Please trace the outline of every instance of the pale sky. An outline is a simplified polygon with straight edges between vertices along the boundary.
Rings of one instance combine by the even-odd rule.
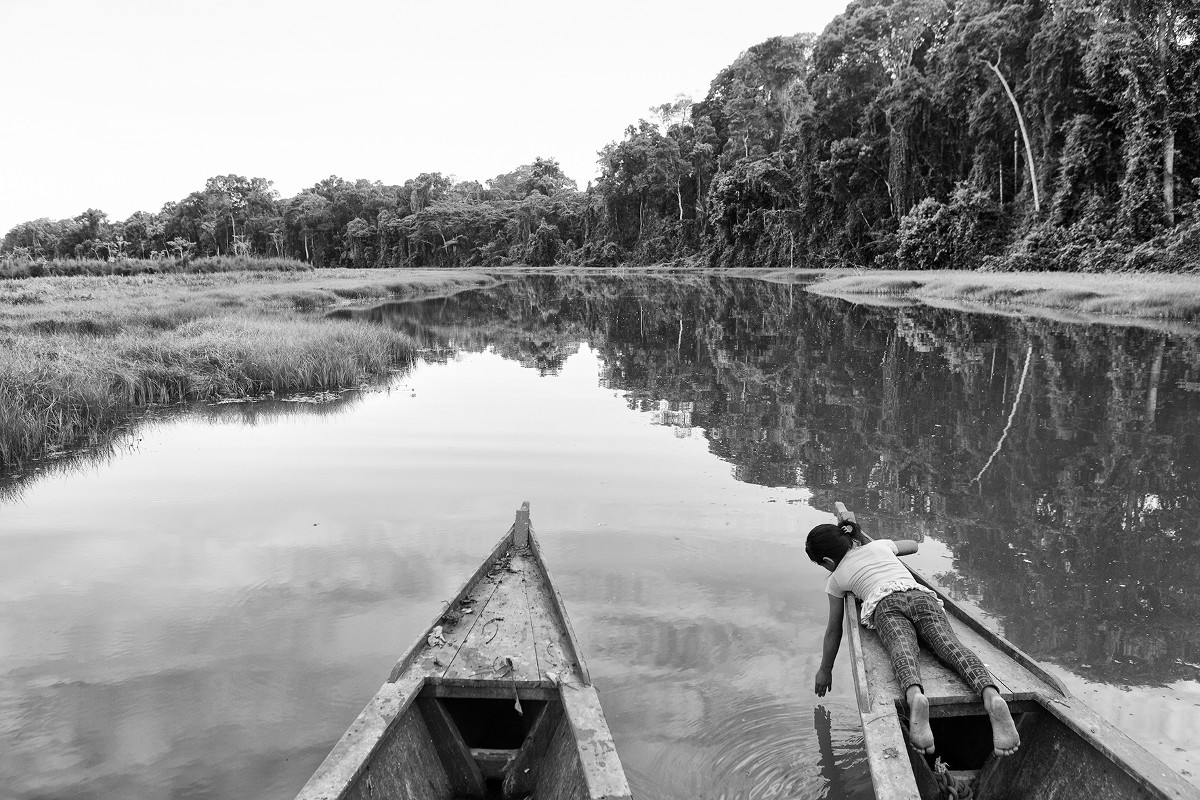
[[[0,0],[0,236],[21,221],[43,217],[66,218],[95,206],[119,221],[137,210],[153,211],[202,187],[209,176],[232,173],[272,180],[282,196],[290,196],[330,175],[395,183],[431,171],[482,182],[541,156],[556,158],[582,189],[596,174],[596,152],[657,105],[684,93],[702,100],[712,78],[747,48],[772,36],[820,30],[847,5],[843,0],[751,0],[687,3],[662,0],[595,0],[586,4],[535,0],[350,1],[212,0],[197,2],[114,0]]]

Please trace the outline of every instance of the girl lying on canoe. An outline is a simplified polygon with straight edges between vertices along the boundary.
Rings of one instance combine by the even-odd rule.
[[[826,524],[814,527],[807,537],[806,552],[811,560],[831,572],[826,584],[830,611],[824,638],[822,663],[815,680],[815,693],[823,697],[832,685],[832,671],[841,641],[845,591],[851,592],[862,601],[861,620],[864,627],[875,628],[892,661],[900,686],[905,688],[909,714],[909,739],[914,751],[933,754],[935,745],[929,718],[929,703],[923,692],[918,663],[918,635],[981,696],[992,726],[994,754],[1007,757],[1018,749],[1020,739],[1006,703],[981,660],[958,640],[935,593],[917,583],[897,557],[917,552],[917,541],[869,540],[852,519],[843,518],[838,525]]]

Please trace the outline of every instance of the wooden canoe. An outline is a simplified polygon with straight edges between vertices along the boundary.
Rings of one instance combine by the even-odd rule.
[[[550,577],[529,522],[529,503],[523,504],[512,527],[451,602],[403,658],[297,796],[297,800],[396,798],[400,800],[449,800],[453,798],[562,798],[566,800],[629,799],[630,791],[599,702],[560,597]]]
[[[887,654],[875,631],[859,626],[859,603],[848,593],[844,623],[870,770],[877,800],[929,800],[946,797],[948,784],[977,800],[1127,800],[1131,798],[1158,798],[1162,800],[1200,800],[1200,791],[1072,695],[1057,678],[910,567],[916,580],[936,592],[959,639],[979,656],[994,677],[1013,714],[1022,741],[1018,753],[1005,757],[993,756],[990,724],[979,698],[961,678],[923,646],[919,660],[924,690],[929,700],[937,755],[921,756],[906,745],[906,699]],[[934,771],[938,756],[949,770],[940,777]],[[839,519],[850,513],[838,502]]]

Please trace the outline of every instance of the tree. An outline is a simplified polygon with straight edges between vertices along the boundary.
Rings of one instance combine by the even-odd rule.
[[[330,200],[312,190],[303,192],[288,202],[284,217],[287,224],[300,235],[305,260],[321,266],[323,262],[327,238],[332,231],[333,225]]]
[[[511,172],[500,175],[487,181],[491,198],[499,199],[521,199],[534,192],[549,196],[568,191],[577,191],[577,183],[563,173],[558,161],[552,158],[546,159],[539,156],[532,163],[521,166]]]
[[[808,93],[804,86],[814,42],[812,34],[800,34],[789,37],[774,37],[745,51],[713,80],[705,100],[693,110],[693,118],[708,116],[722,138],[733,146],[722,148],[722,159],[725,167],[737,159],[770,153],[779,146],[790,123],[794,122],[798,108],[806,104]]]
[[[348,242],[352,257],[353,266],[359,268],[366,266],[368,262],[367,249],[377,233],[373,227],[360,217],[356,217],[347,224],[345,231],[345,236]]]
[[[1026,152],[1035,213],[1040,213],[1040,198],[1038,186],[1037,173],[1032,148],[1020,106],[1008,83],[999,67],[999,55],[996,62],[986,62],[988,67],[994,72],[1001,84],[1013,108],[1019,127]]]

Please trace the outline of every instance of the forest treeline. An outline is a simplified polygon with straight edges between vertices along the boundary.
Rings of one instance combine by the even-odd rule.
[[[186,257],[223,254],[291,257],[319,266],[459,267],[565,263],[599,266],[676,261],[724,266],[818,266],[844,264],[906,268],[1097,270],[1133,268],[1193,271],[1200,265],[1200,3],[1184,0],[855,0],[820,33],[775,37],[749,49],[716,76],[700,102],[682,96],[659,107],[599,152],[599,178],[582,190],[548,157],[481,183],[426,172],[400,185],[330,177],[290,198],[280,198],[269,180],[231,175],[210,178],[203,189],[160,209],[113,222],[95,208],[68,220],[33,219],[8,231],[0,249],[10,259]]]

